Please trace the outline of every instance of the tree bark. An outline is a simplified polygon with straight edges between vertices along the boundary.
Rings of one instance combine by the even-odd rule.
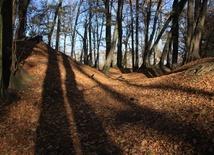
[[[150,49],[150,51],[153,51],[157,46],[163,34],[168,27],[168,26],[171,21],[173,17],[174,13],[173,12],[165,22],[161,30],[158,35],[156,41],[155,39],[154,43]],[[178,15],[180,15],[187,1],[188,0],[181,0],[176,7],[178,12],[177,11]],[[149,60],[147,59],[145,57],[149,56],[147,55],[145,55],[145,54],[149,54],[147,53],[144,54],[144,58],[145,59],[142,65],[141,68],[145,68],[148,64],[149,66]],[[145,47],[145,51],[147,48],[147,47]],[[144,45],[146,46],[146,44]]]
[[[171,40],[172,42],[171,35],[171,30],[167,35],[166,43],[165,43],[163,51],[161,57],[159,64],[160,68],[164,71],[166,71],[166,68],[164,64],[165,60],[168,60],[166,59],[169,52],[171,48],[170,45],[171,47]]]
[[[174,14],[172,20],[172,32],[173,46],[172,61],[172,67],[173,71],[175,69],[177,65],[178,53],[178,46],[179,42],[178,44],[179,32],[179,20],[178,7],[177,9],[178,4],[178,0],[174,0],[173,5],[173,10]]]
[[[96,36],[97,44],[96,42],[97,46],[97,55],[95,61],[95,67],[99,68],[99,58],[100,48],[100,44],[102,36],[102,33],[104,25],[104,21],[102,18],[101,29],[100,27],[100,32],[99,34],[99,29],[98,16],[96,16],[97,27],[96,32],[97,30]]]
[[[1,12],[1,17],[0,21],[1,25],[0,32],[1,32],[0,37],[1,35],[0,42],[0,46],[1,50],[0,57],[0,81],[1,79],[0,93],[1,97],[0,98],[0,102],[3,103],[6,98],[6,90],[9,86],[9,81],[11,72],[10,72],[12,49],[12,33],[13,35],[12,26],[12,9],[12,0],[7,0],[3,2],[1,0],[0,4],[1,4],[0,10],[1,8],[0,14]]]
[[[132,68],[134,71],[135,61],[135,51],[134,47],[135,49],[134,44],[134,25],[133,27],[134,23],[133,11],[132,0],[129,1],[130,5],[130,9],[131,21],[131,43],[132,47],[131,45],[132,49],[131,47],[132,59]]]
[[[74,26],[74,27],[71,33],[71,39],[72,37],[71,42],[71,57],[74,58],[74,52],[75,42],[76,32],[76,28],[77,26],[80,13],[80,8],[82,5],[83,0],[82,0],[79,2],[78,9],[76,15]]]
[[[193,0],[189,0],[188,2],[187,15],[187,32],[186,47],[186,52],[184,58],[184,64],[188,62],[190,57],[190,52],[191,54],[190,50],[191,46],[191,39],[193,35],[193,27],[194,19],[193,14],[194,16],[193,11]]]
[[[83,44],[84,58],[84,64],[88,65],[88,52],[87,37],[87,33],[88,25],[87,21],[85,21],[84,28]]]
[[[110,1],[109,3],[110,0],[104,0],[105,8],[106,23],[106,58],[107,58],[111,48],[111,18],[110,3],[109,5]]]
[[[117,51],[118,49],[117,54],[117,67],[121,68],[122,66],[122,35],[123,31],[122,26],[122,13],[124,0],[119,0],[118,3],[117,17],[118,25],[118,46]]]
[[[27,10],[30,0],[20,0],[18,5],[18,9],[19,19],[17,30],[17,39],[21,39],[25,37],[25,33],[27,22]]]
[[[198,21],[197,27],[195,29],[193,41],[192,45],[194,45],[191,50],[191,60],[189,61],[192,61],[200,58],[200,46],[202,35],[203,30],[205,22],[206,15],[207,9],[207,0],[203,0],[203,2],[199,5],[201,6],[200,11],[199,17],[197,21]]]
[[[54,20],[51,26],[51,29],[48,35],[48,45],[51,46],[52,35],[54,30],[55,24],[56,26],[56,21],[58,14],[60,6],[63,0],[60,0],[59,4],[57,6],[54,17]]]
[[[58,17],[57,28],[56,41],[56,45],[55,49],[58,50],[59,50],[59,44],[60,40],[59,42],[60,38],[61,26],[61,18],[62,6],[62,2],[60,2],[58,10]]]
[[[118,23],[116,20],[116,24],[114,29],[113,38],[111,45],[111,48],[107,58],[104,64],[104,66],[102,72],[107,75],[109,75],[109,70],[112,62],[115,49],[116,45],[117,38],[118,34]]]
[[[145,68],[150,67],[149,52],[150,47],[151,45],[149,43],[149,26],[151,15],[151,0],[150,1],[150,3],[148,11],[146,13],[146,17],[145,32],[145,44],[144,48],[143,61],[142,68]]]
[[[88,26],[89,40],[88,39],[89,45],[89,62],[88,62],[91,67],[93,64],[92,48],[92,30],[91,32],[92,26],[92,0],[90,0],[88,1],[89,5],[89,21]]]
[[[139,53],[138,49],[139,43],[139,38],[138,40],[139,36],[138,31],[139,33],[138,29],[139,31],[139,0],[136,0],[136,33],[135,38],[136,42],[135,51],[135,55],[136,59],[135,60],[134,71],[136,71],[139,67],[139,55],[138,57]]]

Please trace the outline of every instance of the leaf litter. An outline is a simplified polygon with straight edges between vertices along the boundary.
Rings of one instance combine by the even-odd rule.
[[[131,154],[135,155],[144,154],[179,154],[214,154],[214,148],[214,73],[210,73],[201,75],[192,74],[186,71],[200,62],[195,62],[180,68],[175,72],[160,77],[148,78],[142,73],[122,73],[119,69],[113,68],[109,71],[113,73],[108,77],[104,75],[99,71],[91,67],[78,63],[62,53],[55,50],[49,47],[44,43],[34,44],[29,42],[29,47],[20,63],[27,72],[35,79],[28,90],[23,91],[9,90],[10,97],[6,105],[2,105],[0,109],[0,154],[98,154],[119,154],[126,155]]]

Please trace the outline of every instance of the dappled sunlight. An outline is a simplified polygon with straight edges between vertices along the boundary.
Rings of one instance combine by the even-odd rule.
[[[140,142],[143,138],[143,145],[148,144],[141,149],[147,152],[152,149],[163,150],[163,152],[170,151],[169,148],[180,153],[184,150],[189,153],[196,151],[199,152],[203,152],[206,150],[212,150],[212,146],[208,145],[212,143],[212,138],[207,132],[207,128],[202,126],[204,118],[212,122],[213,120],[212,115],[214,109],[212,105],[212,101],[203,95],[209,96],[213,94],[203,91],[199,91],[189,88],[181,87],[177,87],[168,81],[162,80],[166,82],[164,83],[155,79],[151,80],[150,84],[146,78],[144,84],[138,85],[130,84],[126,81],[121,81],[127,86],[124,91],[119,83],[116,87],[113,80],[111,84],[106,84],[104,79],[93,78],[92,80],[97,83],[98,86],[93,90],[88,90],[88,94],[94,93],[100,88],[99,95],[94,100],[90,95],[86,96],[87,100],[92,100],[97,104],[97,108],[102,105],[102,112],[98,112],[99,117],[104,118],[110,122],[115,123],[115,127],[107,123],[103,123],[111,137],[119,146],[130,145],[132,144],[122,144],[119,142],[127,143],[126,138],[120,137],[118,131],[123,129],[127,131],[122,135],[132,136],[128,133],[135,133],[139,139],[136,141]],[[90,73],[80,68],[78,68],[86,77],[90,77]],[[144,132],[153,136],[154,140],[145,140],[146,138]],[[150,148],[155,139],[156,142],[153,149]],[[204,103],[205,107],[196,108],[202,104],[200,103]],[[114,106],[111,106],[112,104],[111,98],[114,98]],[[213,129],[210,127],[208,132],[212,132]],[[102,101],[101,96],[106,96]],[[200,99],[197,95],[201,95]],[[209,124],[205,125],[209,127]],[[160,146],[160,149],[156,148]],[[152,150],[151,153],[155,153]],[[96,107],[94,104],[92,106]],[[108,115],[104,114],[108,113]]]
[[[69,57],[61,53],[50,48],[45,43],[40,43],[26,59],[23,59],[23,67],[30,75],[34,77],[34,82],[27,91],[23,91],[15,92],[14,98],[10,105],[1,107],[0,114],[0,128],[1,134],[0,147],[1,153],[20,154],[48,154],[52,153],[65,154],[131,154],[202,154],[213,152],[213,115],[214,111],[213,96],[212,78],[207,74],[206,80],[198,78],[192,82],[191,77],[185,77],[180,73],[176,73],[154,78],[148,78],[141,73],[124,73],[116,68],[109,71],[113,73],[108,77],[97,70],[91,67],[83,65],[74,61]]]
[[[53,50],[49,49],[48,54],[48,64],[43,85],[41,112],[39,119],[38,126],[36,130],[35,145],[35,154],[50,154],[56,152],[60,154],[73,154],[74,152],[72,139],[71,139],[69,119],[67,118],[66,111],[64,103],[64,99],[62,86],[62,81],[58,62],[59,62],[57,57],[58,53]]]
[[[77,129],[74,118],[72,114],[73,112],[69,102],[67,88],[66,90],[66,85],[69,85],[69,83],[66,83],[66,78],[68,73],[67,73],[65,68],[70,66],[65,66],[61,63],[59,63],[59,67],[61,75],[61,81],[62,85],[61,86],[64,93],[63,94],[65,108],[67,117],[69,121],[70,129],[71,138],[74,143],[73,142],[73,146],[75,154],[83,154],[80,141],[80,136]],[[63,62],[63,59],[61,54],[58,59],[61,62]],[[70,77],[71,79],[76,77]]]

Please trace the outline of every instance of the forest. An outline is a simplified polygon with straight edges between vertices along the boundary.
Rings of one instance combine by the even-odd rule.
[[[113,155],[125,155],[176,154],[180,155],[193,154],[214,154],[214,23],[214,0],[77,0],[1,0],[0,5],[0,141],[0,154],[53,154],[78,155],[89,154],[102,155],[106,154]]]

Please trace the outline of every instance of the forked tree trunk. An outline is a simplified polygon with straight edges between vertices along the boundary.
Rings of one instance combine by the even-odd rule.
[[[104,66],[102,72],[107,75],[109,75],[109,70],[112,62],[115,49],[116,45],[117,38],[118,34],[118,24],[117,21],[114,29],[113,38],[111,45],[111,48],[106,60],[104,64]]]
[[[187,26],[187,34],[188,34],[186,42],[187,47],[187,51],[184,58],[184,64],[200,58],[200,46],[205,20],[207,9],[207,5],[208,1],[207,0],[203,0],[203,2],[197,1],[195,1],[195,8],[193,5],[193,0],[191,0],[188,2],[187,21],[188,25]],[[194,13],[194,17],[193,15]]]
[[[59,4],[57,6],[54,17],[54,21],[52,22],[51,29],[48,35],[48,45],[51,46],[52,35],[54,30],[55,24],[56,26],[56,21],[58,14],[60,6],[63,0],[60,0]]]
[[[151,52],[154,51],[154,50],[157,46],[161,38],[165,31],[168,27],[168,26],[172,19],[174,14],[171,14],[167,20],[165,22],[156,39],[150,49]],[[177,6],[176,5],[177,14],[180,15],[187,1],[188,0],[180,0]],[[147,55],[144,55],[144,61],[141,67],[141,68],[145,68],[146,66],[150,65],[150,63],[148,57],[149,56],[147,52],[144,53]],[[146,46],[145,51],[146,51],[148,47],[147,48],[147,44],[145,44],[145,48]]]
[[[199,17],[198,20],[198,24],[195,30],[194,37],[192,41],[194,42],[190,45],[194,45],[191,50],[191,58],[190,60],[192,61],[200,58],[200,46],[202,35],[203,30],[205,22],[206,15],[207,9],[207,2],[208,4],[207,0],[202,0],[204,1],[200,4],[198,5],[203,6],[200,9]]]

